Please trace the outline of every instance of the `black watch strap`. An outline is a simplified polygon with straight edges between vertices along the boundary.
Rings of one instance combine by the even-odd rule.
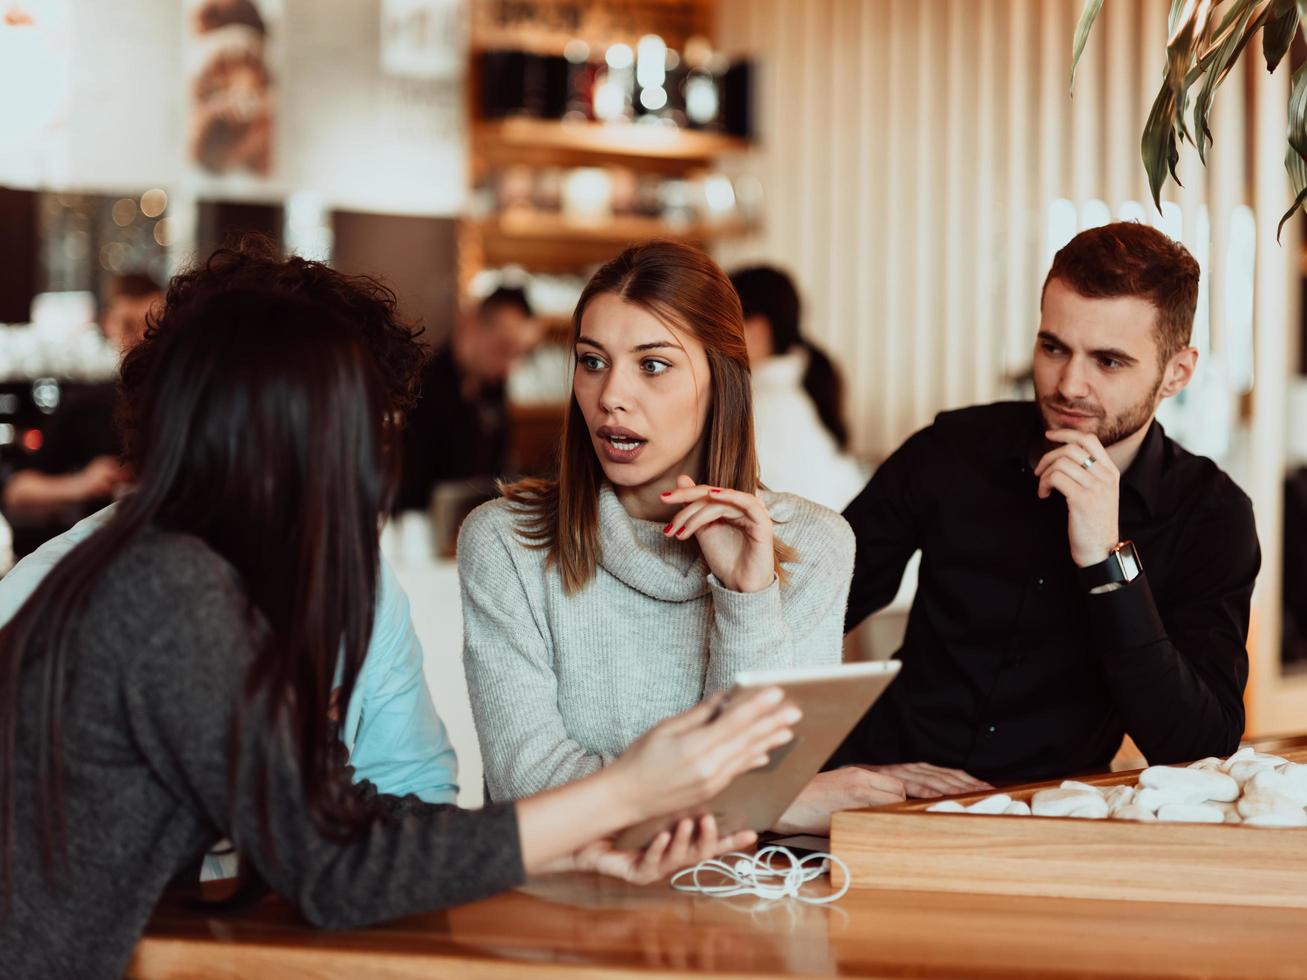
[[[1101,562],[1078,570],[1079,579],[1083,588],[1088,592],[1107,591],[1109,586],[1120,586],[1136,578],[1143,570],[1132,541],[1121,541],[1109,553],[1108,558]]]

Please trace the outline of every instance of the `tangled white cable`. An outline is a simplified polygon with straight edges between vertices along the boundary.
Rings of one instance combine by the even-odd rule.
[[[671,886],[678,891],[722,898],[751,895],[768,900],[776,900],[788,897],[805,904],[822,905],[837,901],[847,893],[851,878],[846,864],[831,853],[815,853],[801,859],[787,848],[778,846],[767,846],[752,855],[734,851],[721,857],[705,860],[672,876]],[[800,893],[803,886],[821,876],[831,864],[838,865],[844,873],[843,884],[836,892],[823,896],[806,896]],[[788,859],[789,867],[778,867],[772,862],[777,858]],[[715,882],[701,880],[701,876],[716,876],[723,880]]]

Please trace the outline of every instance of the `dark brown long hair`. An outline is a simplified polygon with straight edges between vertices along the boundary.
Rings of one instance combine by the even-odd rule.
[[[300,766],[310,812],[325,832],[349,837],[373,812],[350,788],[340,761],[339,724],[330,708],[339,667],[340,704],[348,704],[371,636],[379,562],[377,525],[393,483],[392,451],[397,410],[405,404],[423,350],[396,314],[393,294],[372,280],[347,278],[319,263],[279,259],[256,246],[217,253],[205,266],[173,279],[164,308],[123,362],[121,376],[127,455],[140,480],[106,525],[71,551],[48,575],[0,635],[0,826],[7,891],[16,838],[17,734],[20,712],[37,735],[36,820],[47,877],[53,879],[66,853],[63,740],[64,700],[78,666],[78,622],[108,566],[144,532],[151,528],[196,535],[235,569],[265,639],[247,669],[241,712],[255,704],[267,705],[259,724],[284,725]],[[30,701],[18,698],[24,677],[32,681]]]
[[[806,350],[808,362],[800,383],[816,409],[819,419],[842,451],[848,448],[849,434],[843,411],[843,389],[841,377],[830,357],[819,347],[803,336],[800,329],[801,303],[797,289],[788,274],[770,266],[752,266],[737,271],[731,275],[731,281],[740,299],[744,317],[761,316],[767,321],[774,353],[782,356],[796,346]]]
[[[712,485],[754,493],[761,487],[754,437],[750,376],[740,302],[730,282],[721,269],[702,251],[676,242],[656,240],[630,247],[601,267],[587,283],[573,313],[573,344],[579,336],[584,312],[594,298],[608,293],[645,309],[661,321],[696,338],[705,348],[712,381],[712,393],[706,428],[704,479]],[[573,396],[564,421],[556,480],[529,479],[501,487],[503,495],[522,510],[518,532],[529,545],[547,549],[550,563],[558,567],[567,594],[576,593],[593,579],[599,558],[598,497],[604,475],[579,406]],[[797,560],[793,550],[778,540],[774,541],[778,574],[785,580],[781,564]]]

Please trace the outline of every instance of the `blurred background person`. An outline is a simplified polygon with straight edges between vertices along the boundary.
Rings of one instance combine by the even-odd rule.
[[[840,512],[858,494],[870,475],[862,465],[846,453],[849,437],[843,411],[841,379],[829,357],[800,334],[801,301],[790,276],[773,267],[755,266],[739,270],[730,278],[741,300],[752,377],[756,441],[763,482],[772,490],[794,493]]]
[[[403,475],[396,510],[427,510],[438,483],[482,479],[488,484],[508,469],[507,405],[504,385],[512,369],[536,348],[543,336],[543,328],[531,309],[523,288],[500,287],[483,300],[473,315],[458,318],[452,337],[430,360],[421,374],[418,402],[407,419],[404,435]]]
[[[120,462],[121,442],[115,421],[118,388],[113,380],[68,388],[60,405],[42,434],[40,449],[15,464],[0,493],[4,513],[14,526],[14,557],[21,557],[108,503],[132,475]],[[110,284],[108,302],[101,317],[101,328],[108,343],[121,353],[130,349],[143,338],[149,313],[163,298],[158,282],[142,272],[116,276]]]

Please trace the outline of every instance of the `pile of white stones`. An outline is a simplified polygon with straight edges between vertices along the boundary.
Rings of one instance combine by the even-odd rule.
[[[1307,766],[1245,748],[1226,759],[1206,758],[1185,768],[1157,766],[1142,771],[1136,786],[1121,785],[1101,788],[1068,779],[1060,787],[1036,791],[1029,805],[1006,794],[995,794],[967,806],[954,801],[943,801],[928,808],[929,812],[1017,815],[1219,824],[1226,823],[1265,827],[1307,827]]]

